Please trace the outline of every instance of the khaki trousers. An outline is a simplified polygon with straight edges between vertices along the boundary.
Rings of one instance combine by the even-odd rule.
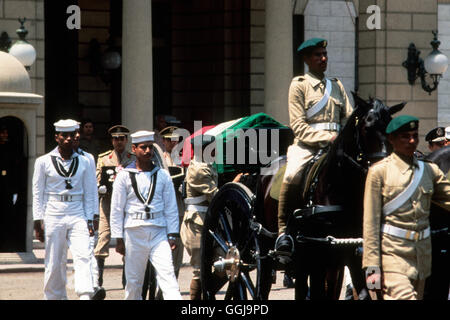
[[[98,241],[93,254],[97,257],[105,259],[109,256],[109,244],[111,239],[110,220],[110,215],[111,195],[106,195],[100,198],[100,216],[98,234]]]
[[[384,283],[383,286],[383,300],[422,300],[424,291],[425,283],[425,279],[409,279],[406,275],[398,273],[392,272],[383,272],[383,279]]]

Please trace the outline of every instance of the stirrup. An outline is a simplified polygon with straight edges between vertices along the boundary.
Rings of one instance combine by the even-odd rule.
[[[280,263],[285,264],[287,264],[293,260],[291,258],[294,252],[294,241],[292,237],[283,233],[284,234],[280,234],[276,240],[275,245],[274,251],[277,259]]]

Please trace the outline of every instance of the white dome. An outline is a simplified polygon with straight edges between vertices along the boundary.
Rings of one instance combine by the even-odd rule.
[[[0,51],[0,92],[12,92],[31,93],[31,81],[29,75],[27,71],[21,62],[16,58],[10,54]]]

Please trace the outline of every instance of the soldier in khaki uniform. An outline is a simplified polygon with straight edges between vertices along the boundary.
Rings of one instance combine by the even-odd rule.
[[[446,209],[450,209],[450,183],[436,164],[418,160],[414,154],[418,144],[418,124],[419,120],[415,117],[405,115],[392,119],[387,128],[388,140],[392,145],[394,151],[391,155],[370,167],[366,181],[364,201],[363,250],[363,266],[366,270],[368,289],[379,291],[384,299],[414,300],[422,298],[425,280],[431,274],[431,248],[429,218],[430,202],[433,201]]]
[[[287,165],[280,191],[278,213],[278,229],[280,236],[277,242],[277,251],[291,251],[292,243],[284,234],[288,216],[293,212],[292,203],[300,192],[299,183],[299,173],[303,167],[318,151],[331,143],[336,137],[339,131],[345,124],[353,109],[342,84],[337,78],[327,79],[324,74],[327,68],[327,40],[318,38],[312,38],[301,44],[297,51],[303,56],[305,62],[310,70],[304,75],[293,78],[289,90],[289,110],[290,126],[293,130],[295,135],[294,143],[288,148],[287,157]]]
[[[187,197],[185,201],[186,208],[180,232],[181,239],[187,251],[191,258],[190,262],[193,268],[193,276],[190,286],[190,296],[191,300],[197,300],[201,299],[201,286],[200,275],[201,237],[205,215],[208,209],[208,206],[214,196],[218,191],[218,173],[209,160],[202,158],[203,152],[208,145],[214,141],[214,137],[205,135],[199,135],[190,141],[194,148],[194,156],[189,165],[186,175],[186,193]],[[241,176],[239,173],[233,181],[237,182]],[[202,151],[201,156],[196,150]],[[214,157],[214,150],[211,156]]]
[[[135,156],[126,149],[129,133],[129,129],[124,126],[117,125],[110,128],[108,132],[111,136],[112,145],[114,149],[110,150],[99,155],[98,157],[96,173],[100,200],[99,238],[94,253],[97,259],[99,271],[99,285],[101,286],[103,282],[104,261],[109,255],[109,245],[111,237],[110,224],[110,209],[112,190],[112,183],[117,172],[120,168],[124,168],[135,160]],[[109,187],[105,184],[105,176],[108,183]]]

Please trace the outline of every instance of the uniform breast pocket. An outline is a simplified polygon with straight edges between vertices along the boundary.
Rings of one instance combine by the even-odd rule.
[[[430,185],[419,186],[420,190],[420,200],[419,198],[421,209],[425,212],[429,212],[430,207],[431,203],[431,199],[433,194],[433,187],[434,186]]]

